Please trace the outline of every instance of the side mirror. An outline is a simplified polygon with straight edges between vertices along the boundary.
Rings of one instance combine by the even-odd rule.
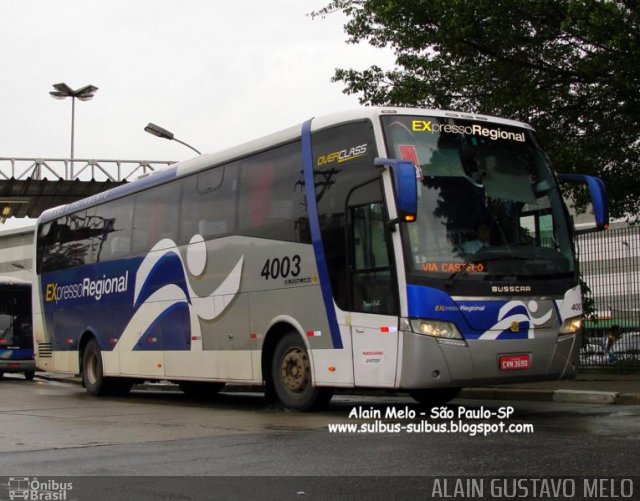
[[[398,222],[415,222],[417,215],[418,194],[417,175],[416,168],[413,162],[401,160],[376,158],[375,163],[376,166],[386,166],[390,168],[393,176],[395,200],[398,218],[389,223],[394,224]]]
[[[607,229],[609,225],[608,197],[604,183],[600,178],[592,176],[577,174],[557,174],[560,180],[573,183],[586,184],[589,190],[591,198],[594,214],[597,229],[602,230]]]

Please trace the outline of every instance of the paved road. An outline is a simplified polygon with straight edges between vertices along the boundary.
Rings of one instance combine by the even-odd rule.
[[[50,381],[27,381],[7,376],[0,384],[0,475],[133,476],[124,485],[141,487],[135,498],[152,498],[160,482],[133,478],[137,476],[363,476],[335,480],[336,489],[342,481],[358,487],[358,493],[385,488],[376,485],[383,476],[508,475],[522,476],[571,475],[640,475],[637,451],[640,446],[640,406],[606,406],[532,402],[490,402],[458,400],[446,409],[457,416],[462,406],[473,412],[496,412],[513,406],[514,415],[503,420],[496,416],[479,420],[472,416],[462,417],[462,424],[533,425],[533,434],[492,433],[486,436],[472,436],[468,433],[411,433],[405,429],[395,433],[329,433],[328,424],[345,423],[372,426],[400,424],[449,423],[448,419],[433,420],[405,397],[336,397],[327,411],[312,414],[265,409],[261,394],[230,393],[208,402],[189,400],[178,392],[135,391],[126,398],[93,398],[77,385]],[[389,405],[398,412],[407,408],[418,413],[414,419],[351,419],[348,414],[355,408],[384,414]],[[259,489],[255,482],[236,479],[237,489]],[[182,479],[175,479],[169,488],[180,492]],[[304,492],[304,486],[290,485],[292,492]],[[301,484],[316,484],[318,479],[300,479]],[[402,482],[409,487],[415,480]]]

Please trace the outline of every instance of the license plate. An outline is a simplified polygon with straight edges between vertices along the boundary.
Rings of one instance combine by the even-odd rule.
[[[500,370],[504,371],[519,370],[525,370],[529,369],[530,365],[530,354],[524,354],[522,355],[507,355],[501,356],[499,360],[500,366]]]

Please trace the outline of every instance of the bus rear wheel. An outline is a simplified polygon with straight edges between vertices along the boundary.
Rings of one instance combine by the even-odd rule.
[[[301,337],[295,332],[289,332],[280,339],[274,351],[271,367],[271,373],[273,388],[276,397],[285,407],[301,411],[323,408],[327,406],[333,394],[333,389],[314,387],[312,383],[312,377],[308,352]]]
[[[82,364],[82,381],[85,388],[88,393],[93,396],[114,395],[124,395],[128,393],[133,385],[132,381],[124,378],[113,378],[104,376],[102,362],[101,351],[94,338],[88,342],[83,353]]]
[[[415,390],[410,390],[409,395],[420,404],[424,406],[433,407],[443,405],[457,397],[461,390],[460,386],[450,388],[423,389]]]
[[[30,381],[34,379],[35,375],[35,371],[27,371],[24,373],[25,379]]]

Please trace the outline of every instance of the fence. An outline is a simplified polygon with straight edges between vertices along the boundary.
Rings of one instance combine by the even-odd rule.
[[[579,234],[576,243],[582,277],[589,289],[585,296],[587,301],[591,300],[596,312],[586,320],[580,358],[582,368],[603,368],[601,367],[640,369],[640,226],[628,226],[601,232]]]

